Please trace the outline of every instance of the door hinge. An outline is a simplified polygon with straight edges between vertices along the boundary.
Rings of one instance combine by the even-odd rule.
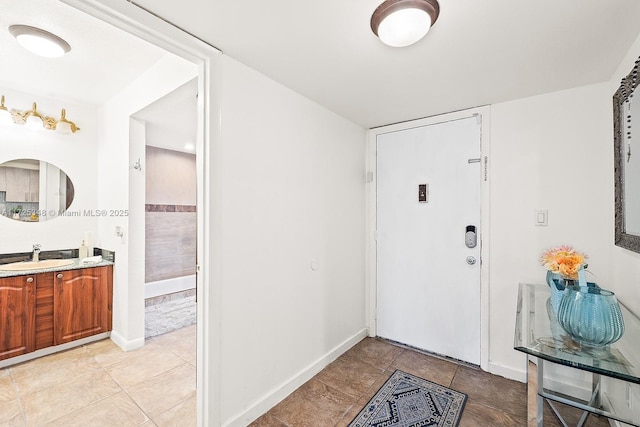
[[[367,172],[366,175],[366,183],[370,183],[373,182],[374,177],[373,176],[373,172]]]
[[[484,156],[484,181],[487,182],[488,176],[488,157],[486,156]]]

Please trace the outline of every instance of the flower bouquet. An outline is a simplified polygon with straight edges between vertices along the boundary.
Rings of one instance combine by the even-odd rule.
[[[550,272],[553,274],[560,275],[562,279],[578,280],[579,270],[587,268],[588,265],[584,262],[588,256],[585,254],[577,251],[570,246],[562,245],[543,252],[540,259],[541,264]]]
[[[587,266],[586,262],[587,255],[577,251],[572,246],[562,245],[543,252],[540,258],[541,265],[545,267],[547,271],[546,280],[551,289],[551,304],[554,312],[557,313],[559,308],[562,297],[565,287],[578,281],[580,275],[585,276],[583,271]]]

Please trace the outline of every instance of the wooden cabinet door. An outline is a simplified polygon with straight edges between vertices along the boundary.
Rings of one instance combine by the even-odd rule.
[[[34,276],[18,276],[0,279],[0,360],[24,354],[35,350],[35,281]]]
[[[57,345],[111,330],[112,308],[112,266],[65,271],[57,273],[54,284],[54,344]]]

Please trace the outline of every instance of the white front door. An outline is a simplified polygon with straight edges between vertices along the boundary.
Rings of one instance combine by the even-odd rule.
[[[377,335],[432,352],[479,365],[480,361],[480,205],[481,178],[480,117],[462,119],[377,135]],[[468,247],[466,243],[467,232],[475,228],[477,243],[475,247]]]

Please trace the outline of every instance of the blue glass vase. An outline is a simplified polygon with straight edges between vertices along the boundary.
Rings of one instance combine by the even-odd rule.
[[[624,323],[619,305],[613,292],[593,286],[568,285],[565,289],[558,311],[558,320],[563,329],[576,341],[583,345],[594,347],[606,346],[619,340],[624,332]]]
[[[546,281],[550,288],[551,292],[550,302],[554,313],[557,316],[561,300],[564,292],[565,286],[565,279],[559,274],[547,271],[546,277]]]
[[[582,281],[567,278],[558,273],[554,273],[548,270],[546,276],[546,281],[551,290],[551,295],[550,300],[553,311],[556,315],[558,314],[560,303],[564,294],[564,289],[568,286],[578,285],[580,282],[584,286],[599,288],[597,284],[593,282],[586,282],[584,275],[584,270],[579,271],[582,278]]]

